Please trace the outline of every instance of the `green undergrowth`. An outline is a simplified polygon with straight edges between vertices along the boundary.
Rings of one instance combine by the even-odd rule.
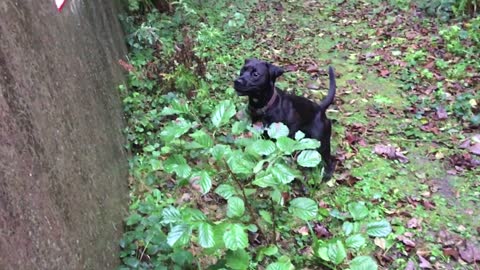
[[[130,14],[122,18],[130,51],[127,62],[120,62],[128,73],[128,84],[120,87],[126,117],[130,172],[131,201],[124,235],[120,243],[121,269],[403,269],[408,263],[421,264],[418,253],[432,263],[455,264],[443,251],[434,233],[446,226],[462,237],[472,237],[476,219],[466,213],[458,214],[459,209],[478,209],[478,184],[473,180],[478,170],[470,168],[453,176],[446,173],[448,166],[447,157],[465,153],[453,145],[450,134],[458,135],[457,141],[467,137],[462,131],[476,127],[478,91],[474,91],[474,69],[478,68],[477,49],[465,45],[478,43],[476,18],[465,24],[441,24],[442,31],[433,32],[430,43],[442,41],[449,55],[424,68],[433,59],[432,52],[410,49],[412,40],[401,38],[382,39],[379,26],[366,19],[385,15],[387,26],[396,14],[388,14],[392,3],[373,7],[372,2],[357,1],[325,4],[314,1],[206,1],[184,0],[172,2],[129,0]],[[328,87],[326,70],[329,64],[335,67],[338,87],[335,105],[330,108],[328,115],[335,120],[332,147],[339,162],[333,180],[322,182],[322,160],[317,150],[319,142],[299,132],[290,138],[288,128],[279,122],[266,128],[250,123],[245,113],[246,100],[238,97],[232,87],[232,82],[246,58],[261,58],[283,66],[287,71],[277,84],[281,88],[317,101],[323,98]],[[439,105],[451,116],[438,127],[444,133],[434,133],[424,128]],[[376,149],[384,145],[392,146],[397,156],[388,158]],[[418,87],[428,87],[438,85],[432,95],[416,93]],[[453,80],[461,80],[461,93],[452,93]],[[155,7],[158,2],[167,3],[168,8],[159,12]],[[424,220],[422,225],[410,226],[412,219]],[[393,57],[385,60],[385,48]],[[446,79],[432,78],[430,72]],[[362,15],[356,4],[365,7]],[[453,71],[464,65],[464,72]],[[408,162],[398,158],[404,153]],[[418,242],[418,251],[410,242]],[[399,69],[394,62],[406,65]],[[467,195],[458,198],[457,191]]]

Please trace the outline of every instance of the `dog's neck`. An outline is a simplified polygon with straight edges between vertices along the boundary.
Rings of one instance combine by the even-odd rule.
[[[261,95],[251,96],[249,98],[249,109],[250,111],[255,113],[256,114],[262,114],[266,112],[275,102],[278,96],[278,95],[277,91],[273,85],[269,91],[264,91]]]

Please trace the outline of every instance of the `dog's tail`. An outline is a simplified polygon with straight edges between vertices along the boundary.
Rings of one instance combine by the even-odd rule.
[[[328,70],[329,76],[329,90],[327,95],[325,99],[321,101],[319,105],[322,111],[326,110],[329,105],[332,104],[335,96],[336,90],[336,82],[335,77],[334,70],[330,65],[329,68],[329,72]]]

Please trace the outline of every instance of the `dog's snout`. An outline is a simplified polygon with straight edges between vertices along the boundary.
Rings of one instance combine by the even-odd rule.
[[[237,85],[243,85],[245,81],[243,80],[245,79],[239,78],[238,78],[233,82]]]

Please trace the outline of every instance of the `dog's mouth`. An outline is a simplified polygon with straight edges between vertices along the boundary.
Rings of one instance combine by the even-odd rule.
[[[236,90],[237,94],[241,96],[243,95],[247,95],[250,90],[249,88],[244,86],[237,83],[234,84],[234,89]]]

